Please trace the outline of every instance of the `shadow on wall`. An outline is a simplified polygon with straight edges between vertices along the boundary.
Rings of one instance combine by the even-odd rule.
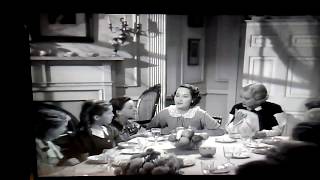
[[[74,45],[73,43],[61,42],[59,44],[72,44],[70,45],[60,45],[56,42],[46,43],[47,42],[39,43],[31,43],[32,50],[31,55],[37,56],[41,55],[40,54],[39,50],[46,51],[46,56],[59,56],[63,57],[67,53],[71,53],[75,52],[74,56],[83,56],[83,54],[87,54],[91,52],[90,51],[99,53],[99,55],[104,54],[108,48],[111,56],[113,49],[111,41],[113,37],[109,35],[105,37],[110,39],[97,40],[96,42],[92,43],[87,43],[88,46],[82,48],[82,42],[78,45]],[[158,28],[157,23],[149,19],[148,20],[148,27],[147,31],[142,31],[138,38],[137,42],[133,42],[133,35],[130,36],[125,43],[121,46],[119,51],[121,51],[125,54],[125,58],[128,57],[135,57],[137,54],[137,48],[138,50],[138,57],[146,56],[152,58],[158,58],[165,59],[165,55],[157,53],[153,53],[148,51],[145,46],[147,45],[140,41],[140,37],[154,38],[160,35],[161,33]],[[102,21],[106,16],[97,16],[99,17],[98,21]],[[94,31],[98,33],[100,31]],[[82,54],[81,50],[84,51]],[[104,27],[97,27],[100,28]]]
[[[279,41],[274,39],[275,38],[270,38],[271,44],[276,45],[272,47],[281,61],[282,60],[285,65],[289,66],[289,58],[294,62],[296,67],[307,69],[309,67],[295,57],[302,57],[305,55],[301,55],[297,49],[297,48],[292,46],[289,48],[285,44],[283,39]],[[297,76],[304,80],[304,81],[298,83],[292,82],[291,86],[302,89],[309,89],[310,84],[313,81],[307,78],[309,78],[303,71],[293,71],[295,76]],[[262,70],[259,75],[253,76],[252,75],[248,76],[248,74],[243,74],[244,78],[252,80],[258,79],[265,82],[269,82],[273,84],[286,85],[286,80],[267,78],[269,77],[264,77]],[[271,34],[281,38],[282,37],[279,33],[275,27],[269,24],[260,24],[261,35],[265,36],[269,36]],[[320,35],[320,27],[315,30],[311,30],[311,28],[308,28],[309,30],[308,34],[313,35]],[[313,56],[318,58],[320,55],[318,50],[319,46],[315,46],[312,48]],[[290,26],[284,26],[283,24],[281,31],[287,32],[291,32]],[[262,57],[264,56],[263,47],[259,51],[259,56]],[[264,65],[262,62],[260,65],[260,69],[264,69]],[[267,43],[264,38],[262,44]],[[316,20],[319,21],[319,18]]]

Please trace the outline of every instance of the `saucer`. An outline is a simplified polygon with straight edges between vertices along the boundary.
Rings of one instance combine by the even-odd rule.
[[[210,170],[210,173],[213,174],[222,174],[230,172],[230,170],[227,166],[221,165],[218,166],[212,170]]]

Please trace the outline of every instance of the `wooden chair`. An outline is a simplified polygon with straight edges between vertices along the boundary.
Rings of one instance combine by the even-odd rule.
[[[216,119],[219,124],[221,125],[222,121],[223,120],[221,116],[212,116],[212,118]]]
[[[139,98],[137,104],[137,109],[138,119],[134,122],[136,122],[140,124],[144,124],[149,123],[154,116],[159,102],[161,90],[161,86],[160,84],[156,84],[143,92]]]
[[[68,145],[68,144],[71,140],[71,138],[75,136],[77,134],[79,121],[73,114],[66,110],[60,107],[55,105],[42,102],[34,101],[33,100],[32,109],[33,107],[33,111],[35,114],[37,110],[44,109],[52,109],[67,114],[69,117],[70,115],[71,120],[68,121],[67,130],[66,132],[61,135],[60,136],[60,137],[52,141],[56,144],[63,148]],[[63,152],[63,149],[62,150]]]

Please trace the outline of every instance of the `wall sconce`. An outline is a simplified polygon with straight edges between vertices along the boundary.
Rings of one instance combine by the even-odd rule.
[[[113,38],[112,41],[112,45],[114,48],[113,52],[114,52],[113,56],[118,56],[117,52],[122,44],[123,44],[132,36],[129,34],[133,34],[137,36],[140,35],[141,31],[140,17],[139,15],[135,15],[135,21],[134,28],[132,28],[128,27],[128,22],[127,24],[126,16],[120,18],[120,26],[118,27],[114,27],[110,20],[110,18],[108,15],[107,19],[108,23],[108,27],[112,33],[115,33],[120,32],[120,34]]]

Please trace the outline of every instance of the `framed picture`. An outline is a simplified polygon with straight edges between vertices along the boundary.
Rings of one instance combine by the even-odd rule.
[[[31,20],[30,27],[31,41],[37,42],[38,41],[44,41],[67,42],[93,42],[93,25],[92,14],[82,13],[41,13],[43,14],[34,15]]]
[[[200,39],[188,39],[188,65],[192,65],[191,66],[195,65],[199,65],[200,59]]]

